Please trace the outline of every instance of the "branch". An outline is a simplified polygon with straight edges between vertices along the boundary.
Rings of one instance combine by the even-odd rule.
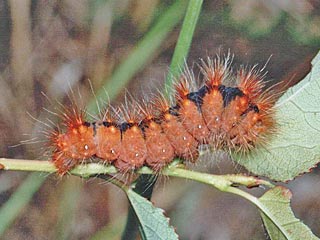
[[[253,187],[263,185],[270,187],[275,186],[267,181],[255,177],[239,174],[217,175],[197,172],[185,169],[185,165],[182,164],[179,159],[175,160],[160,172],[163,175],[182,178],[193,180],[214,186],[223,192],[229,186],[243,185],[249,187]],[[57,171],[53,163],[49,161],[35,160],[14,159],[0,158],[0,169],[4,170],[19,171],[27,171],[42,172],[53,173]],[[87,178],[95,175],[108,174],[113,174],[118,173],[117,169],[113,166],[99,163],[80,164],[72,170],[70,174]],[[139,174],[151,174],[153,175],[160,174],[147,167],[143,167],[136,171]]]

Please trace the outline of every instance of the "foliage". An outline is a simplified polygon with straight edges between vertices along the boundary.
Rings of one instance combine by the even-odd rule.
[[[266,176],[273,180],[282,181],[288,181],[308,171],[317,164],[320,158],[319,137],[319,100],[320,54],[313,61],[313,68],[305,79],[285,93],[277,103],[276,119],[279,124],[278,133],[273,137],[265,148],[261,148],[246,156],[238,156],[234,155],[234,159],[250,171],[260,176]],[[291,192],[287,188],[276,186],[262,179],[244,175],[214,175],[186,170],[180,162],[176,161],[162,171],[164,175],[197,181],[213,187],[223,192],[231,193],[246,199],[259,209],[266,229],[271,239],[318,239],[307,226],[295,217],[290,206]],[[102,91],[98,93],[98,99],[103,98],[105,89],[110,93],[109,97],[114,99],[132,77],[144,67],[155,55],[172,30],[182,20],[188,2],[182,0],[178,0],[164,11],[163,15],[156,20],[144,38],[140,40],[125,60],[117,67],[112,76],[105,84]],[[136,184],[128,186],[113,182],[125,191],[138,220],[142,239],[177,239],[178,237],[165,215],[163,210],[154,206],[151,202],[133,191]],[[38,179],[38,173],[32,173],[17,190],[0,210],[0,236],[9,227],[18,214],[29,201],[34,193],[38,190],[45,178]],[[174,55],[171,64],[171,74],[178,74],[180,67],[188,54],[194,31],[201,9],[202,1],[190,0]],[[4,159],[0,159],[1,166],[6,170],[16,170],[54,172],[55,170],[50,162],[42,161],[19,161]],[[72,174],[85,178],[100,174],[106,175],[117,172],[113,167],[96,164],[89,164],[85,166],[80,166],[73,170]],[[258,198],[239,188],[240,185],[250,188],[263,185],[270,188],[262,197]],[[69,198],[72,187],[68,186],[66,190],[66,206],[72,205],[73,198]],[[137,172],[144,175],[154,174],[150,169],[144,167]],[[273,21],[259,36],[265,34],[278,23]],[[88,107],[91,112],[95,111],[95,102],[93,99]],[[62,217],[67,216],[73,208],[68,206]],[[169,74],[167,81],[167,85],[171,86],[172,78]],[[107,233],[100,235],[102,239],[107,237]],[[63,223],[59,230],[63,231]],[[77,195],[80,189],[75,189]],[[99,239],[98,235],[93,239]],[[68,236],[62,236],[65,240]]]
[[[320,102],[318,96],[320,93],[320,54],[312,61],[313,66],[311,72],[298,84],[288,90],[278,101],[276,105],[276,118],[278,125],[277,133],[268,141],[267,145],[256,149],[248,155],[240,156],[234,156],[235,160],[252,172],[258,175],[262,175],[278,181],[286,181],[291,180],[304,172],[308,172],[319,162],[320,156],[320,134],[319,136],[320,123],[319,119],[320,113]]]

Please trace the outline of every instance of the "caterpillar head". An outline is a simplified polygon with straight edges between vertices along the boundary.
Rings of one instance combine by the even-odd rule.
[[[64,115],[64,121],[63,123],[66,127],[66,131],[63,133],[57,130],[52,132],[50,138],[50,145],[54,147],[53,153],[52,160],[54,164],[58,169],[58,173],[62,175],[66,173],[78,164],[90,158],[95,154],[96,150],[96,146],[94,142],[94,131],[93,124],[84,121],[82,114],[72,110],[73,115]]]

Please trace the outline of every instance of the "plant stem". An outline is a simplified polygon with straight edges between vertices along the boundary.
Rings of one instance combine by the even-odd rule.
[[[225,187],[232,185],[243,185],[249,187],[253,187],[263,185],[270,187],[274,187],[274,185],[267,181],[250,176],[241,175],[241,174],[218,175],[196,172],[182,168],[185,166],[177,159],[168,166],[162,170],[161,174],[174,177],[184,178],[212,185],[222,190]],[[0,167],[4,170],[24,171],[45,172],[51,173],[56,172],[56,169],[52,162],[48,161],[33,160],[13,159],[0,158]],[[69,173],[85,178],[102,174],[111,174],[118,173],[117,169],[113,166],[96,163],[87,164],[79,165]],[[143,167],[136,172],[139,174],[155,175],[156,173],[151,169],[147,167]]]
[[[204,173],[197,172],[180,168],[175,167],[171,165],[167,167],[169,168],[164,169],[162,173],[165,175],[170,176],[184,178],[200,182],[211,185],[217,188],[222,191],[226,188],[235,184],[242,185],[249,187],[253,187],[261,185],[264,185],[272,188],[274,185],[267,181],[250,176],[229,174],[227,175],[216,175]]]
[[[188,170],[181,168],[180,162],[175,160],[169,166],[162,170],[161,174],[176,177],[188,179],[207,184],[213,186],[221,191],[236,194],[248,200],[258,207],[279,229],[286,237],[286,231],[282,229],[281,224],[276,223],[272,214],[257,198],[237,188],[233,187],[235,185],[243,185],[249,187],[253,187],[263,185],[270,187],[274,187],[274,185],[267,181],[250,176],[240,175],[215,175]],[[81,165],[72,170],[71,173],[72,174],[86,178],[92,176],[97,176],[113,183],[126,192],[127,192],[129,188],[114,178],[110,178],[107,174],[117,173],[116,167],[95,163],[89,163],[91,164]],[[47,172],[51,173],[57,171],[56,170],[52,162],[47,161],[10,159],[0,158],[0,167],[4,170],[36,171]],[[150,200],[154,184],[155,184],[155,173],[149,167],[143,167],[136,172],[142,174],[134,186],[134,191]],[[138,223],[134,212],[132,208],[130,208],[128,217],[127,226],[122,238],[123,239],[132,239],[136,234]]]
[[[24,171],[43,172],[52,173],[56,172],[56,168],[53,163],[49,161],[37,160],[14,159],[0,158],[0,169],[5,170]],[[90,163],[92,164],[81,165],[72,170],[71,173],[74,175],[80,176],[86,178],[92,175],[103,174],[109,173],[107,174],[117,173],[116,167],[108,165],[108,166],[100,164],[94,163]]]
[[[15,159],[0,158],[0,168],[4,170],[25,171],[50,172],[48,173],[56,172],[56,168],[55,167],[51,162],[47,161],[35,160]]]

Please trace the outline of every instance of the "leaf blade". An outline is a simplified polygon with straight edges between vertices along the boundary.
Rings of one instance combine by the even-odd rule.
[[[318,97],[320,94],[320,54],[318,54],[312,63],[313,65],[311,72],[299,83],[288,90],[278,101],[276,107],[276,113],[275,117],[278,124],[278,131],[264,147],[259,147],[248,154],[242,156],[234,154],[233,159],[255,174],[269,177],[271,179],[279,181],[286,181],[291,180],[301,174],[310,171],[320,160],[320,98]]]
[[[173,227],[169,225],[168,218],[165,217],[162,209],[154,207],[151,202],[141,196],[133,191],[130,188],[127,192],[127,195],[140,223],[141,229],[144,234],[143,239],[154,239],[165,240],[170,239],[174,240],[179,238],[175,232]]]
[[[309,228],[298,219],[294,215],[290,207],[290,200],[292,195],[290,191],[283,187],[275,187],[264,194],[259,200],[272,214],[277,220],[277,223],[280,224],[285,233],[282,233],[279,229],[265,214],[261,212],[261,216],[267,231],[269,235],[272,240],[295,240],[304,239],[315,240],[319,239],[313,234]]]
[[[183,68],[184,62],[187,58],[193,37],[195,29],[201,10],[203,0],[190,0],[187,9],[177,43],[175,49],[170,66],[170,72],[168,73],[165,85],[165,93],[169,95],[173,86],[174,78],[179,76]]]

